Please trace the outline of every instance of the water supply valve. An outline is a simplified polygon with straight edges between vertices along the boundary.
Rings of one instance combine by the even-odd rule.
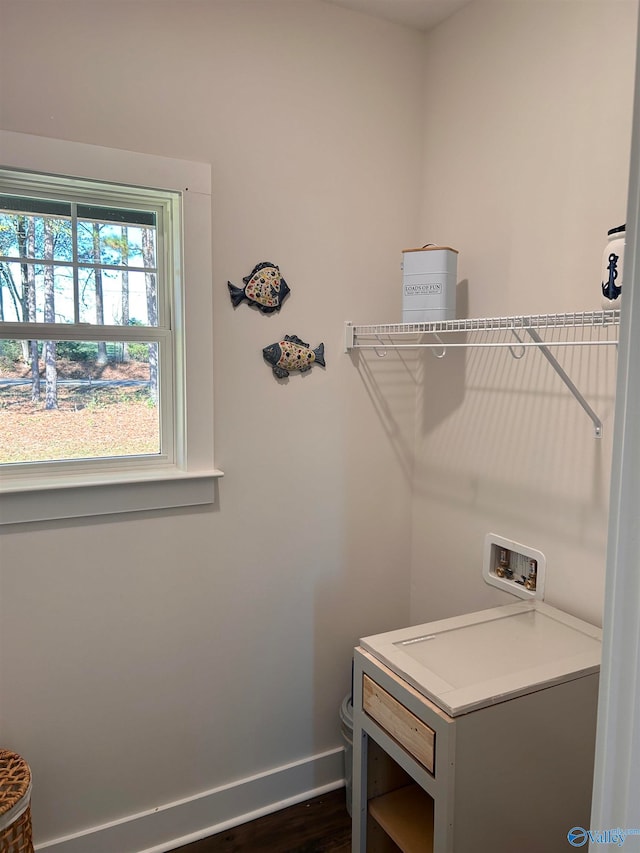
[[[544,554],[536,549],[491,533],[485,537],[483,568],[483,575],[485,582],[521,598],[534,598],[540,600],[544,599],[544,584],[546,561]]]

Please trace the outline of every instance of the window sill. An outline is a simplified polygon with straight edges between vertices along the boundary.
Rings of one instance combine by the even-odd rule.
[[[190,472],[166,468],[149,471],[123,471],[72,477],[41,477],[28,481],[24,479],[13,481],[7,477],[0,481],[0,525],[53,520],[210,504],[214,503],[216,495],[216,482],[224,473],[217,469]]]

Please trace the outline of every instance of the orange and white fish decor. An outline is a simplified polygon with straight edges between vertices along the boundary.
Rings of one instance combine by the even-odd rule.
[[[264,348],[263,353],[264,358],[272,367],[274,375],[278,378],[285,378],[293,371],[306,372],[315,364],[326,366],[324,355],[324,344],[320,343],[317,348],[311,349],[310,345],[295,335],[285,335],[283,339]]]
[[[279,267],[271,262],[265,261],[257,264],[248,276],[243,277],[244,287],[240,288],[228,281],[228,286],[232,303],[235,307],[245,300],[250,304],[266,314],[280,310],[283,300],[290,293],[290,289],[285,280],[281,275]]]

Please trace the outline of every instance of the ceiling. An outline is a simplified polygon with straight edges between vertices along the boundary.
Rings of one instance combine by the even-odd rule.
[[[368,14],[420,30],[426,31],[454,13],[460,8],[468,4],[472,0],[323,0],[329,3],[356,11]]]

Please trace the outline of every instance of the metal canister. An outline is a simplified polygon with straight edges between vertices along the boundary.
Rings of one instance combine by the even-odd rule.
[[[619,308],[622,290],[626,225],[622,225],[608,231],[608,238],[603,255],[601,279],[602,305],[604,310]]]
[[[456,319],[457,250],[450,247],[429,245],[421,248],[403,250],[403,286],[402,323],[435,322]]]

